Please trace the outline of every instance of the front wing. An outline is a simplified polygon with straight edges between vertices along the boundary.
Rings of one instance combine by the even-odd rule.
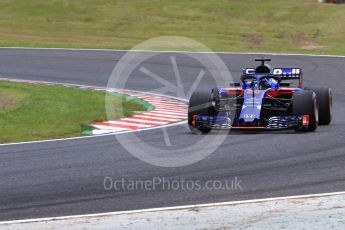
[[[293,116],[274,116],[266,119],[260,122],[258,121],[250,123],[246,123],[238,120],[232,121],[230,117],[226,116],[203,116],[193,115],[192,125],[197,128],[202,127],[208,127],[214,129],[256,129],[267,129],[271,130],[284,129],[290,129],[298,127],[308,127],[309,123],[309,115]]]

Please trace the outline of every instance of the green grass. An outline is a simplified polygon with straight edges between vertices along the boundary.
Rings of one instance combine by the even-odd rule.
[[[105,101],[105,93],[97,91],[59,86],[52,86],[16,83],[0,81],[0,143],[27,141],[66,137],[81,136],[81,124],[89,124],[93,121],[101,121],[106,120]],[[122,107],[123,111],[123,115],[117,114],[114,118],[132,115],[136,111],[146,111],[145,107],[131,100],[127,101],[122,98],[117,96],[111,100],[111,104],[115,107]]]
[[[106,48],[119,49],[129,49],[135,45],[149,38],[166,35],[173,35],[189,37],[203,43],[216,51],[242,51],[338,54],[345,55],[345,5],[321,4],[316,0],[197,0],[62,0],[1,0],[0,5],[0,46],[51,47]]]

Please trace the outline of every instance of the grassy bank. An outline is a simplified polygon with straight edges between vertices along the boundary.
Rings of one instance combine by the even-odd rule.
[[[13,83],[0,81],[0,143],[27,141],[66,137],[80,136],[81,130],[81,124],[89,124],[93,121],[101,121],[106,120],[105,103],[105,93],[96,91],[74,88],[68,88],[60,86],[51,86]],[[132,101],[127,101],[124,105],[121,97],[115,97],[111,101],[114,107],[122,106],[123,110],[123,116],[129,116],[135,111],[145,111],[145,107]]]
[[[172,35],[185,36],[200,41],[216,51],[251,51],[338,54],[345,54],[345,5],[321,4],[316,0],[219,0],[215,1],[207,0],[133,0],[127,1],[121,0],[3,0],[0,3],[0,46],[58,47],[102,48],[127,49],[149,38],[165,35]]]

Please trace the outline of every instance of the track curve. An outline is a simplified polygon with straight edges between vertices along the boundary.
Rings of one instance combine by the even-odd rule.
[[[217,151],[205,159],[195,164],[179,168],[161,168],[147,164],[135,158],[119,145],[114,137],[108,136],[63,141],[6,146],[0,146],[0,220],[7,220],[137,209],[214,202],[327,192],[345,191],[345,125],[344,121],[345,107],[344,83],[345,71],[345,58],[338,57],[286,56],[274,55],[272,65],[302,67],[305,73],[305,86],[327,85],[332,88],[334,95],[334,120],[330,127],[320,127],[316,133],[306,134],[297,134],[293,132],[274,132],[251,134],[231,134]],[[4,77],[99,86],[106,86],[109,75],[117,62],[125,52],[115,51],[51,50],[20,49],[0,49],[0,75]],[[176,191],[159,188],[152,191],[137,190],[133,191],[106,191],[103,186],[103,181],[106,176],[114,178],[124,178],[136,180],[148,180],[154,177],[207,181],[232,179],[237,176],[242,182],[242,190],[237,191],[219,190],[181,190]],[[189,89],[201,68],[198,63],[185,58],[183,54],[175,53],[181,73],[184,86]],[[172,81],[173,73],[169,64],[169,53],[161,53],[143,64],[152,71],[160,74],[164,79]],[[236,79],[242,68],[249,65],[256,55],[242,54],[219,54]],[[127,89],[146,91],[159,87],[158,83],[137,72],[127,85]],[[168,127],[171,142],[187,145],[201,137],[189,134],[182,126]],[[162,146],[163,140],[161,130],[150,130],[139,134],[144,141],[156,146]],[[208,89],[213,82],[207,78],[200,83],[200,88]]]

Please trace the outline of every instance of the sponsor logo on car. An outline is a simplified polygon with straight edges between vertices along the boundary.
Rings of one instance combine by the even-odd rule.
[[[244,116],[242,117],[246,118],[251,119],[255,117],[255,114],[244,114]]]

